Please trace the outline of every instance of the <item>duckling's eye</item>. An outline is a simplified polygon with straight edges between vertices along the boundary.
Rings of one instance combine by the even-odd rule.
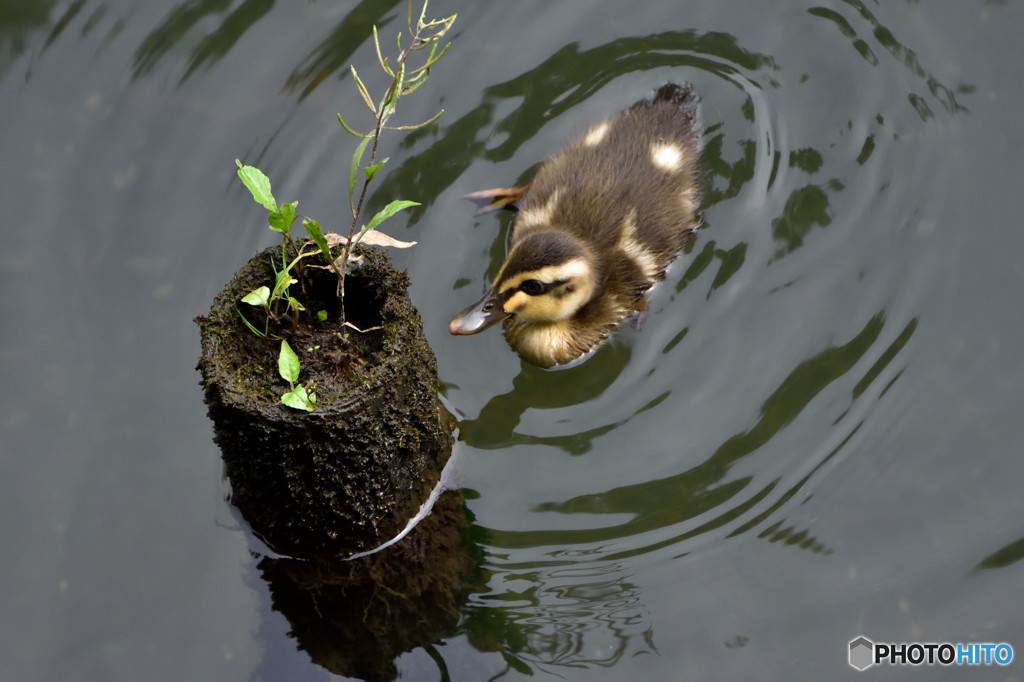
[[[545,290],[545,286],[539,280],[527,280],[521,284],[520,289],[528,295],[533,296],[541,295]]]

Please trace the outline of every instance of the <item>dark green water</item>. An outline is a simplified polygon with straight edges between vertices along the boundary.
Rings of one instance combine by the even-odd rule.
[[[1019,161],[1024,153],[1024,10],[1014,2],[663,2],[483,3],[434,0],[433,13],[459,13],[451,52],[399,113],[406,123],[447,112],[430,131],[382,139],[389,162],[370,207],[401,197],[424,203],[389,225],[392,235],[420,243],[393,256],[410,274],[451,410],[461,421],[457,472],[468,499],[481,584],[462,606],[458,628],[429,648],[414,648],[394,661],[401,679],[836,679],[860,675],[847,664],[848,641],[1003,642],[1022,647],[1024,375]],[[23,680],[331,679],[296,643],[256,569],[258,545],[233,513],[197,380],[198,333],[192,322],[242,263],[273,238],[233,171],[236,156],[267,170],[279,200],[293,200],[327,226],[344,213],[352,140],[334,120],[365,114],[346,67],[373,73],[372,24],[392,40],[405,15],[402,4],[196,0],[174,3],[14,0],[0,6],[0,205],[4,206],[0,359],[0,537],[7,552],[0,652],[5,678]],[[482,294],[501,261],[510,214],[475,216],[463,193],[525,181],[531,168],[600,118],[628,106],[668,80],[691,82],[703,98],[706,227],[653,294],[643,330],[627,328],[578,368],[551,372],[521,364],[497,331],[460,339],[447,335],[449,316]],[[1017,679],[1018,661],[1008,668],[918,670],[931,679]],[[864,673],[892,680],[911,671],[880,667]]]

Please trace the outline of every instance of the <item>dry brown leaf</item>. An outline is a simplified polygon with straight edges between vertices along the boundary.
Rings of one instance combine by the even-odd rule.
[[[360,241],[360,243],[372,245],[390,246],[396,248],[407,248],[417,244],[416,241],[407,242],[395,239],[377,230],[368,230]],[[342,245],[347,243],[347,238],[336,233],[327,233],[324,235],[329,246],[335,246]]]

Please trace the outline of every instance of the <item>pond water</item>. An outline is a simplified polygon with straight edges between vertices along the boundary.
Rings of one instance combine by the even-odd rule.
[[[423,203],[389,223],[390,234],[420,244],[396,253],[438,358],[444,402],[460,421],[456,476],[465,498],[479,583],[459,608],[459,625],[428,647],[414,647],[393,661],[400,680],[837,679],[859,675],[847,662],[848,643],[860,634],[876,642],[1002,642],[1024,647],[1024,614],[1018,602],[1024,573],[1024,353],[1024,232],[1019,224],[1024,92],[1024,6],[1003,1],[657,2],[487,3],[435,0],[431,14],[459,13],[450,53],[399,113],[406,124],[446,111],[428,131],[382,137],[382,153],[391,158],[371,199],[372,210],[398,197]],[[199,333],[192,322],[245,259],[275,240],[234,172],[236,156],[268,171],[277,196],[331,227],[343,224],[352,141],[334,119],[366,116],[347,68],[351,62],[379,89],[370,29],[376,23],[390,44],[405,17],[403,3],[247,0],[157,2],[17,0],[0,9],[0,198],[7,212],[0,272],[12,287],[3,298],[0,499],[6,592],[0,639],[5,678],[24,680],[329,679],[333,675],[297,643],[258,570],[260,547],[233,512],[195,370]],[[523,182],[537,164],[600,118],[625,108],[667,81],[689,81],[701,95],[708,188],[697,238],[653,293],[643,328],[624,327],[586,363],[549,372],[521,363],[496,330],[465,339],[448,336],[450,315],[482,295],[500,264],[511,213],[476,216],[464,193]],[[1016,679],[1018,672],[930,667],[930,679]],[[906,669],[882,666],[871,673],[902,678]]]

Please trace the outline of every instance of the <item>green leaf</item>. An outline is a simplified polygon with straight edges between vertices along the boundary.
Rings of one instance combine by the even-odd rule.
[[[358,75],[354,66],[350,64],[350,68],[358,89],[370,111],[376,113],[374,105],[364,84]]]
[[[423,72],[414,79],[409,79],[406,86],[402,92],[402,96],[406,96],[413,93],[418,89],[426,82],[429,72]]]
[[[332,260],[329,246],[326,239],[323,234],[320,224],[316,220],[307,218],[303,220],[303,224],[310,239],[317,245],[329,264]]]
[[[304,410],[307,412],[312,412],[313,408],[307,399],[302,399],[302,396],[294,391],[290,391],[281,396],[281,401],[285,403],[289,408],[293,408],[296,410]],[[299,386],[295,388],[298,390]]]
[[[445,109],[441,109],[439,112],[429,119],[419,124],[399,126],[389,126],[388,129],[395,130],[414,130],[422,128],[433,123],[443,115]]]
[[[258,329],[248,321],[242,313],[240,309],[236,309],[239,315],[247,327],[255,334],[260,337],[265,338],[271,337],[276,338],[266,332]],[[268,322],[269,325],[269,319]]]
[[[296,385],[292,390],[281,397],[281,402],[287,406],[312,412],[316,402],[316,393],[307,393],[306,388],[301,385]]]
[[[503,652],[502,656],[506,662],[510,667],[523,674],[532,676],[533,672],[529,665],[517,658],[512,654]]]
[[[387,59],[382,56],[377,29],[375,24],[373,27],[373,36],[379,62],[384,71],[393,77],[394,73],[388,65]]]
[[[383,160],[372,166],[366,167],[364,170],[368,181],[370,181],[389,159],[389,157],[383,158]]]
[[[270,224],[270,228],[274,231],[284,235],[289,233],[292,225],[295,219],[296,209],[298,202],[296,201],[288,204],[282,204],[279,210],[271,212],[268,216],[268,220]]]
[[[398,73],[395,78],[391,93],[391,96],[386,109],[389,113],[389,115],[394,112],[399,98],[404,88],[405,78],[406,74],[405,69],[405,63],[403,62],[400,66]]]
[[[323,322],[327,320],[328,318],[328,312],[325,310],[318,310],[317,313],[317,317],[319,321]]]
[[[276,273],[276,279],[274,288],[271,295],[271,299],[276,300],[283,292],[287,290],[290,285],[297,282],[297,280],[291,277],[289,270],[283,270]]]
[[[421,66],[410,72],[410,74],[414,74],[424,72],[429,72],[430,68],[438,62],[444,57],[451,45],[449,42],[442,50],[441,53],[435,56],[435,53],[437,44],[435,41],[432,45],[430,54],[426,62]]]
[[[360,133],[352,129],[343,119],[339,113],[337,117],[339,123],[345,130],[351,134],[356,137],[362,138],[366,138],[371,136],[370,134],[366,134]]]
[[[255,306],[262,306],[266,307],[269,303],[270,297],[270,290],[267,286],[262,286],[255,290],[254,290],[240,300],[245,303]]]
[[[299,359],[289,345],[286,340],[282,340],[279,358],[279,372],[282,377],[291,384],[298,380],[300,369]]]
[[[365,151],[366,147],[372,136],[367,136],[361,141],[353,155],[350,174],[349,193],[349,199],[352,212],[354,219],[356,216],[356,210],[353,197],[358,169],[360,165],[362,157]]]
[[[293,297],[289,296],[288,301],[290,306],[299,311],[305,311],[306,309],[298,300]]]
[[[300,384],[296,386],[294,392],[298,395],[310,405],[314,404],[316,401],[316,396],[315,392],[308,392],[306,388]],[[308,409],[312,409],[311,407]]]
[[[406,200],[397,200],[390,203],[373,217],[369,223],[361,228],[360,232],[363,233],[373,229],[399,211],[414,206],[420,205],[420,203]]]
[[[263,206],[269,211],[277,211],[278,209],[276,202],[271,192],[271,184],[269,178],[261,171],[257,168],[247,165],[243,166],[240,161],[236,158],[236,164],[239,170],[237,172],[239,177],[252,194],[255,201]]]

